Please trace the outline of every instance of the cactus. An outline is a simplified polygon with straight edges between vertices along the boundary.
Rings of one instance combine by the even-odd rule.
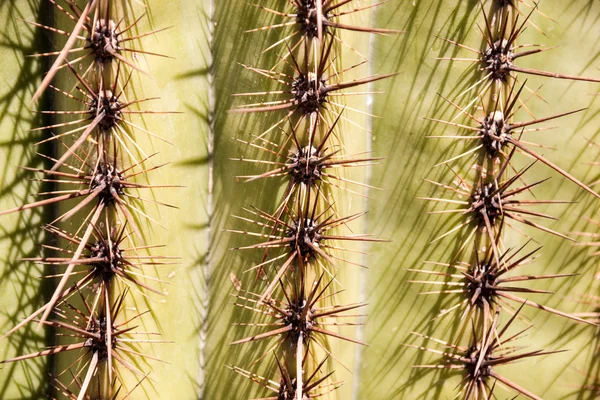
[[[421,398],[593,398],[598,392],[595,343],[597,312],[595,257],[597,250],[596,104],[599,75],[595,67],[598,5],[591,1],[528,0],[467,2],[422,0],[364,1],[359,0],[183,2],[111,0],[17,0],[0,4],[3,33],[0,131],[4,138],[0,206],[4,255],[1,282],[0,398],[323,398],[388,399]]]

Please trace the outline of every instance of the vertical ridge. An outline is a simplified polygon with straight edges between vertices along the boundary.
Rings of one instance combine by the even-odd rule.
[[[366,154],[371,154],[373,150],[372,136],[373,126],[373,112],[374,94],[373,96],[375,82],[370,82],[367,86],[366,105],[366,111],[368,114],[366,118],[366,133],[365,140]],[[364,346],[355,346],[355,354],[353,388],[352,392],[353,400],[360,400],[358,397],[361,381],[361,369]],[[368,274],[366,269],[360,268],[358,272],[359,276],[359,303],[367,303],[367,284]],[[372,165],[368,163],[365,167],[365,189],[363,201],[363,210],[368,210],[369,202],[370,188],[372,177]],[[369,39],[369,60],[372,60],[367,65],[367,76],[371,76],[375,75],[372,61],[374,56],[375,34],[371,33]],[[357,341],[366,342],[364,328],[368,317],[359,317],[356,333]],[[368,242],[363,242],[361,246],[361,265],[368,265]],[[365,217],[362,221],[362,232],[371,232],[369,228],[369,218]],[[377,7],[374,7],[370,14],[370,27],[375,28],[374,24]]]
[[[208,332],[208,312],[210,305],[210,282],[212,273],[211,266],[211,252],[213,236],[213,221],[214,207],[213,202],[214,172],[215,104],[214,61],[213,57],[214,51],[215,0],[209,0],[209,7],[208,24],[210,56],[208,73],[207,77],[208,81],[208,140],[207,147],[208,169],[207,196],[207,215],[208,223],[206,235],[206,251],[203,266],[203,281],[201,327],[199,334],[199,360],[198,383],[198,391],[197,395],[198,399],[204,399],[205,379],[205,373],[204,369],[207,363],[206,356],[206,344]]]

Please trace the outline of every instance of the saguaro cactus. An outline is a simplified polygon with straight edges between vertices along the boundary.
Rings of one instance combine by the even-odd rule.
[[[595,343],[597,315],[595,255],[597,245],[596,104],[600,75],[595,67],[600,6],[593,1],[432,1],[297,0],[233,1],[18,0],[0,3],[0,16],[6,29],[0,40],[2,171],[0,206],[2,259],[0,289],[0,398],[204,398],[340,399],[535,398],[594,398],[598,393]]]

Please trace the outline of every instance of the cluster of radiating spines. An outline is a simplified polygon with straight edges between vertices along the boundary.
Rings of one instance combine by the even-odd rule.
[[[71,381],[67,384],[63,383],[59,384],[67,390],[77,387],[80,395],[93,391],[94,386],[101,388],[106,384],[100,370],[106,370],[109,382],[119,382],[120,386],[127,388],[127,384],[122,374],[125,370],[144,380],[148,375],[138,368],[145,358],[154,358],[139,352],[135,344],[164,342],[160,340],[150,338],[158,333],[137,331],[134,324],[145,312],[127,318],[121,315],[127,291],[126,290],[115,298],[106,291],[100,291],[91,299],[87,299],[78,291],[83,307],[79,305],[75,306],[67,301],[62,301],[52,309],[54,317],[41,322],[45,325],[57,329],[66,339],[64,343],[36,352],[1,361],[2,364],[76,351],[80,354],[72,366],[78,365],[75,372],[69,367],[57,373]],[[98,396],[103,399],[102,390]]]
[[[132,107],[156,99],[148,98],[130,100],[126,99],[126,91],[131,83],[132,73],[130,72],[123,77],[122,63],[118,60],[112,84],[107,82],[104,75],[86,79],[77,72],[70,63],[67,64],[73,76],[77,79],[78,84],[71,93],[53,86],[49,86],[66,99],[70,104],[80,110],[45,110],[41,113],[61,117],[64,121],[37,128],[34,131],[48,131],[52,136],[37,143],[39,145],[47,142],[68,139],[74,141],[55,163],[50,170],[58,170],[64,163],[68,159],[88,141],[96,142],[97,153],[101,152],[113,143],[121,149],[120,153],[127,155],[131,160],[135,161],[140,157],[135,154],[140,154],[143,158],[148,158],[147,154],[137,143],[135,139],[135,133],[141,133],[165,142],[170,143],[142,126],[131,117],[152,114],[166,114],[170,112],[162,111],[138,110]],[[99,157],[99,154],[90,154],[90,157]]]
[[[491,393],[497,383],[534,400],[538,397],[498,374],[494,368],[524,358],[549,354],[541,351],[519,354],[508,344],[521,334],[502,339],[524,305],[582,323],[596,325],[597,321],[586,315],[565,313],[529,299],[527,294],[551,294],[551,292],[527,287],[533,281],[559,279],[574,276],[570,273],[530,275],[520,272],[523,266],[533,263],[538,249],[524,251],[525,245],[517,249],[505,248],[502,235],[515,233],[528,237],[519,225],[571,240],[568,236],[550,228],[538,220],[556,220],[551,215],[535,210],[535,206],[569,203],[561,200],[545,200],[535,197],[534,192],[546,179],[530,183],[526,181],[527,173],[535,163],[544,164],[596,197],[600,196],[588,186],[532,148],[543,146],[527,141],[528,133],[548,129],[536,125],[583,111],[576,110],[541,118],[532,117],[522,121],[515,121],[520,110],[530,114],[524,93],[529,90],[531,98],[538,97],[517,74],[529,74],[595,82],[599,80],[523,68],[516,65],[518,58],[547,50],[535,45],[519,45],[517,41],[537,7],[536,3],[530,4],[526,15],[519,11],[518,5],[527,5],[527,1],[495,1],[489,4],[491,12],[486,13],[486,4],[481,4],[485,25],[481,30],[484,50],[479,51],[449,39],[444,40],[462,49],[476,53],[476,58],[443,58],[448,60],[473,62],[477,69],[476,82],[452,100],[442,97],[457,112],[453,119],[425,118],[431,121],[444,124],[460,132],[435,137],[465,143],[465,151],[439,163],[449,168],[451,181],[427,181],[451,196],[430,196],[420,198],[445,205],[444,209],[430,213],[454,215],[458,221],[447,230],[436,236],[433,242],[452,236],[456,238],[458,251],[443,262],[426,261],[427,267],[410,270],[422,278],[411,281],[427,287],[421,294],[444,296],[443,308],[434,319],[455,314],[460,321],[460,328],[454,342],[447,342],[420,335],[424,339],[443,345],[447,349],[438,351],[423,347],[417,347],[444,357],[444,363],[437,365],[426,365],[422,367],[465,371],[460,393],[465,399],[496,398]],[[518,153],[534,161],[521,168],[515,159]],[[501,315],[511,316],[509,322],[500,331],[498,321]],[[477,93],[464,106],[460,105],[466,94]],[[477,171],[463,176],[457,170]],[[459,117],[467,121],[461,124]]]
[[[244,230],[229,230],[232,232],[257,237],[261,239],[258,243],[238,248],[242,250],[258,249],[273,250],[281,249],[280,254],[268,256],[266,260],[253,266],[247,271],[274,266],[275,274],[263,293],[261,300],[271,295],[282,277],[289,271],[299,268],[303,270],[308,269],[320,269],[329,276],[333,278],[339,263],[343,264],[347,263],[365,267],[336,255],[337,251],[348,252],[353,250],[339,245],[340,242],[359,241],[382,241],[367,234],[336,234],[335,229],[347,225],[365,213],[361,213],[343,217],[337,217],[330,205],[321,210],[317,188],[313,201],[310,190],[304,201],[297,204],[297,208],[285,207],[283,215],[279,217],[257,209],[246,209],[251,218],[234,216],[264,229],[259,232]]]
[[[476,239],[478,233],[484,233],[496,259],[499,260],[500,245],[496,241],[497,232],[505,225],[520,233],[522,232],[512,224],[517,222],[566,239],[572,240],[567,236],[544,226],[534,220],[536,218],[556,220],[550,215],[532,210],[530,206],[549,204],[561,204],[570,202],[559,200],[519,199],[519,197],[543,183],[546,179],[529,184],[520,182],[522,178],[535,162],[535,161],[509,177],[507,170],[514,153],[514,149],[503,162],[498,172],[497,178],[487,180],[482,172],[479,176],[477,181],[472,185],[455,173],[456,180],[450,185],[428,180],[427,181],[454,194],[454,198],[436,197],[427,197],[419,198],[437,203],[446,203],[460,207],[429,212],[433,214],[457,214],[461,216],[461,221],[447,231],[436,237],[432,243],[454,234],[463,240],[459,248],[459,254]]]
[[[268,316],[275,320],[265,325],[253,320],[239,324],[262,331],[233,342],[237,345],[269,338],[274,343],[255,363],[274,352],[279,368],[280,378],[272,380],[260,377],[245,369],[233,367],[236,372],[260,384],[275,394],[272,399],[303,399],[321,397],[338,387],[342,382],[326,383],[332,373],[318,372],[326,365],[315,358],[316,350],[336,359],[330,352],[326,340],[333,338],[360,343],[337,332],[336,327],[353,324],[346,322],[350,312],[364,304],[335,305],[333,284],[337,282],[337,269],[353,263],[344,253],[355,250],[344,244],[353,241],[377,241],[372,236],[352,233],[347,226],[363,214],[345,215],[336,207],[335,188],[363,196],[360,189],[371,187],[352,178],[351,174],[356,168],[370,165],[380,160],[367,154],[350,154],[344,144],[343,124],[348,123],[368,131],[353,121],[352,113],[368,114],[345,105],[344,97],[375,93],[355,89],[394,75],[374,75],[355,79],[346,77],[368,61],[340,36],[341,31],[355,31],[380,34],[396,34],[400,31],[356,26],[343,21],[346,16],[368,10],[381,4],[362,5],[352,0],[293,0],[282,3],[281,10],[255,5],[277,19],[272,24],[248,31],[284,31],[280,38],[263,50],[280,52],[276,65],[265,68],[243,65],[246,70],[266,78],[276,87],[272,90],[234,94],[238,98],[251,98],[255,100],[231,109],[236,113],[272,113],[279,117],[274,124],[247,140],[238,139],[245,147],[257,150],[260,155],[251,159],[243,157],[234,159],[257,168],[249,173],[235,178],[249,182],[264,179],[275,179],[282,183],[283,191],[273,210],[262,210],[252,207],[245,208],[246,215],[233,216],[252,225],[248,230],[229,230],[257,239],[254,243],[238,248],[242,250],[259,250],[263,257],[245,271],[254,271],[267,282],[257,289],[237,295],[237,306],[254,311],[257,317]],[[345,68],[339,66],[343,47],[359,56],[359,63]],[[296,360],[293,366],[285,365],[291,358]]]
[[[134,47],[133,43],[142,38],[158,33],[166,28],[143,33],[138,35],[134,34],[136,26],[144,15],[127,25],[124,18],[115,18],[111,0],[88,0],[83,10],[76,2],[65,1],[63,6],[58,0],[47,0],[58,12],[63,14],[75,24],[70,29],[61,29],[31,21],[24,21],[30,24],[68,38],[61,50],[32,55],[36,57],[56,57],[50,69],[34,95],[33,100],[37,100],[50,84],[58,71],[71,63],[78,63],[84,69],[83,78],[89,75],[102,76],[105,68],[114,68],[114,61],[118,60],[133,69],[148,74],[126,54],[140,54],[160,56],[164,55],[141,50]]]
[[[293,70],[292,74],[270,69],[264,69],[243,65],[247,69],[282,85],[282,90],[240,93],[234,95],[241,97],[259,97],[257,102],[241,105],[231,111],[238,113],[254,113],[284,111],[284,115],[280,119],[258,136],[262,138],[288,121],[297,129],[302,126],[302,122],[314,120],[310,125],[323,125],[325,130],[332,129],[331,121],[339,118],[366,131],[364,127],[358,125],[342,113],[344,110],[364,114],[364,112],[346,107],[343,103],[343,97],[351,95],[366,95],[370,92],[345,92],[344,90],[368,84],[372,82],[390,77],[396,74],[376,75],[355,79],[343,79],[344,74],[354,70],[364,63],[360,63],[339,71],[335,67],[336,46],[334,38],[327,40],[323,40],[317,49],[316,62],[311,62],[310,58],[291,53],[289,57],[292,61],[284,60],[285,64]],[[310,136],[310,132],[301,136]],[[334,131],[334,138],[339,135]]]
[[[415,333],[415,335],[434,342],[444,350],[426,347],[410,346],[442,357],[438,364],[415,365],[416,368],[448,369],[450,371],[462,370],[465,376],[459,386],[459,395],[467,399],[492,399],[497,397],[490,394],[498,383],[530,399],[541,400],[541,398],[510,380],[502,375],[497,369],[523,359],[544,356],[560,352],[537,350],[525,352],[521,351],[519,346],[513,345],[531,326],[509,336],[509,329],[521,311],[522,306],[515,312],[504,326],[500,327],[499,317],[500,311],[496,310],[488,327],[480,331],[476,326],[472,325],[471,330],[471,338],[467,345],[459,345]]]
[[[301,271],[301,277],[292,281],[278,281],[285,300],[279,300],[273,297],[264,298],[261,295],[249,292],[245,295],[235,295],[240,302],[234,304],[243,308],[248,308],[260,315],[267,315],[272,321],[268,324],[241,323],[240,325],[251,327],[257,326],[261,331],[250,336],[237,340],[231,344],[242,344],[269,338],[276,338],[272,347],[257,360],[264,358],[270,352],[279,348],[288,349],[290,344],[295,353],[299,346],[303,349],[307,349],[314,345],[318,347],[330,356],[335,359],[334,355],[328,350],[325,338],[335,338],[359,344],[365,344],[328,329],[328,327],[352,324],[341,321],[359,315],[346,313],[366,306],[362,303],[343,305],[328,305],[322,304],[332,295],[327,293],[334,281],[332,278],[324,283],[324,273],[315,281],[306,283]],[[261,304],[265,304],[264,308],[257,308]]]
[[[256,6],[275,16],[281,17],[277,24],[262,26],[246,32],[251,32],[275,30],[280,30],[284,31],[279,40],[265,48],[264,53],[282,46],[287,46],[287,53],[282,58],[286,58],[307,42],[317,43],[313,39],[321,41],[327,37],[338,42],[343,45],[352,48],[336,34],[336,30],[343,30],[382,34],[399,34],[403,31],[353,25],[344,22],[344,17],[353,15],[384,4],[385,1],[377,2],[367,5],[361,5],[359,1],[353,0],[292,0],[287,2],[281,10],[275,10],[260,5]]]
[[[522,98],[522,93],[525,87],[525,82],[516,90],[516,80],[510,84],[510,88],[505,104],[498,97],[493,103],[493,108],[481,103],[482,116],[478,118],[471,114],[468,110],[445,98],[443,99],[462,114],[466,115],[472,123],[468,125],[455,122],[426,117],[426,119],[461,129],[470,132],[464,135],[429,136],[433,138],[449,139],[466,142],[466,149],[463,153],[441,162],[437,165],[449,164],[464,158],[478,157],[477,163],[484,166],[487,161],[497,162],[501,159],[507,158],[512,148],[516,148],[519,152],[544,164],[596,197],[600,197],[593,189],[547,158],[531,148],[544,146],[526,140],[528,134],[545,130],[552,129],[552,127],[535,127],[535,125],[571,115],[583,111],[583,108],[551,116],[531,119],[519,122],[514,121],[515,114],[522,109],[526,109],[525,102]]]
[[[92,295],[103,293],[107,297],[111,295],[111,289],[118,281],[130,289],[163,294],[159,289],[145,282],[145,280],[159,280],[145,275],[143,271],[144,266],[155,266],[168,265],[175,262],[174,257],[142,255],[143,250],[161,246],[136,246],[129,242],[129,237],[132,233],[127,230],[126,222],[120,229],[115,226],[110,228],[105,224],[105,231],[97,225],[93,226],[92,236],[87,242],[83,242],[81,237],[51,225],[46,226],[46,230],[58,241],[65,241],[69,246],[65,248],[54,245],[41,245],[44,249],[58,254],[47,257],[26,258],[22,261],[30,261],[45,265],[62,266],[74,265],[71,275],[77,277],[68,287],[57,294],[58,302],[65,301],[75,295],[92,293]],[[8,336],[36,318],[50,307],[46,304],[27,317],[5,334],[2,338]],[[78,248],[83,244],[84,249],[78,260],[73,261],[73,252],[70,247]],[[59,277],[65,276],[60,273]]]
[[[294,400],[298,399],[298,392],[297,377],[290,373],[290,368],[287,367],[285,361],[280,360],[275,353],[275,357],[280,375],[279,381],[272,380],[235,366],[229,367],[234,371],[244,377],[249,379],[258,384],[274,395],[271,396],[260,398],[263,400]],[[302,393],[302,399],[313,399],[327,396],[330,393],[341,386],[342,382],[326,382],[329,377],[333,375],[333,371],[324,375],[321,371],[328,358],[326,356],[310,374],[307,370]],[[302,367],[304,370],[306,363],[307,357],[304,355]]]
[[[524,57],[540,53],[552,49],[535,44],[517,44],[517,41],[524,31],[533,13],[537,8],[537,3],[526,16],[516,14],[512,12],[498,13],[493,16],[487,14],[483,11],[486,26],[482,29],[486,49],[478,50],[447,38],[440,38],[463,50],[470,52],[472,58],[458,57],[441,58],[445,60],[471,62],[479,73],[476,83],[464,90],[458,97],[459,99],[469,93],[475,92],[475,96],[468,102],[467,110],[477,103],[479,99],[492,92],[494,97],[498,95],[501,99],[501,104],[508,104],[507,99],[502,99],[502,89],[508,84],[512,84],[518,79],[516,74],[534,75],[552,78],[591,82],[600,82],[600,78],[585,77],[558,73],[521,67],[517,65],[518,59]],[[516,10],[517,6],[509,2],[502,5],[502,8]],[[527,88],[529,92],[534,93],[531,89]]]
[[[526,305],[532,307],[579,322],[595,324],[594,322],[582,317],[578,314],[568,314],[527,299],[522,295],[529,294],[553,294],[549,291],[529,288],[522,284],[532,281],[572,277],[576,274],[564,274],[530,275],[520,272],[521,267],[533,264],[540,247],[530,251],[524,251],[526,244],[517,249],[509,249],[502,251],[497,259],[491,245],[481,258],[478,252],[474,254],[475,258],[472,262],[460,261],[452,263],[426,262],[430,266],[442,266],[446,271],[439,271],[428,268],[409,270],[426,276],[430,275],[438,278],[434,280],[415,280],[410,282],[419,283],[434,288],[420,293],[426,295],[449,294],[449,305],[441,311],[435,318],[439,318],[452,313],[460,314],[460,321],[466,324],[475,316],[476,320],[480,315],[487,321],[491,321],[493,317],[492,312],[494,308],[505,310],[512,315],[519,305]],[[496,234],[495,244],[497,248],[502,232]]]
[[[67,352],[80,351],[77,361],[60,373],[52,386],[69,398],[106,398],[127,397],[149,375],[140,370],[146,359],[154,359],[141,353],[136,343],[160,342],[136,335],[157,335],[153,333],[135,331],[131,324],[145,313],[127,317],[118,313],[125,309],[126,294],[130,288],[146,296],[149,292],[163,294],[162,281],[144,273],[144,266],[154,267],[176,262],[174,258],[149,254],[158,246],[140,243],[144,238],[141,222],[148,220],[155,224],[161,225],[144,212],[142,204],[146,202],[168,206],[143,193],[171,186],[140,183],[140,178],[150,179],[152,171],[163,166],[149,163],[154,154],[147,155],[134,139],[136,131],[161,139],[131,117],[162,112],[139,110],[138,105],[154,99],[128,99],[133,73],[143,70],[126,57],[125,53],[154,54],[132,48],[134,41],[159,31],[136,35],[132,34],[141,17],[127,25],[110,0],[90,0],[83,8],[71,1],[48,0],[58,13],[63,14],[75,24],[71,31],[25,21],[68,38],[63,50],[34,55],[56,57],[52,67],[36,93],[34,100],[48,87],[73,106],[61,110],[51,109],[40,111],[54,121],[33,131],[48,132],[48,137],[38,144],[55,141],[61,155],[40,154],[50,167],[28,170],[40,174],[39,179],[48,189],[38,194],[42,199],[29,202],[8,210],[0,211],[1,215],[47,206],[61,206],[65,211],[44,227],[55,245],[42,244],[44,255],[22,260],[50,266],[54,272],[46,278],[57,278],[58,283],[49,301],[3,335],[2,340],[32,321],[39,325],[55,328],[63,336],[73,341],[35,353],[19,356],[1,362],[11,362]],[[51,83],[58,70],[63,70],[77,81],[75,87],[63,88]],[[137,385],[128,388],[133,379],[121,379],[126,369],[137,377]]]
[[[329,140],[338,125],[342,114],[340,113],[321,139],[317,138],[317,125],[313,125],[306,145],[301,144],[301,140],[295,128],[291,125],[289,132],[283,131],[285,137],[283,145],[256,136],[254,141],[245,141],[238,138],[238,141],[250,147],[258,149],[264,157],[256,159],[249,159],[242,157],[234,159],[244,162],[268,166],[268,171],[252,175],[245,175],[236,177],[248,182],[265,178],[277,178],[286,184],[282,199],[277,208],[277,216],[284,210],[285,206],[295,203],[300,203],[302,188],[319,188],[323,185],[338,188],[359,195],[360,193],[347,187],[346,184],[374,189],[375,187],[345,177],[344,170],[348,168],[369,166],[382,158],[345,154],[340,145],[332,145]],[[325,197],[321,197],[325,202],[330,201]]]

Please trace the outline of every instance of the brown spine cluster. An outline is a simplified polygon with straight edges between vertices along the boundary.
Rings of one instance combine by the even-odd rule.
[[[352,171],[376,162],[376,158],[349,153],[344,143],[349,125],[357,134],[353,114],[365,112],[345,106],[344,96],[372,94],[361,87],[392,75],[375,75],[362,78],[347,78],[368,60],[346,41],[346,32],[362,32],[376,34],[397,34],[401,32],[354,25],[348,21],[354,15],[361,15],[381,3],[366,4],[350,0],[291,0],[275,10],[257,5],[277,20],[271,25],[259,27],[250,32],[270,31],[280,33],[279,39],[264,50],[278,53],[278,61],[275,66],[261,67],[242,65],[246,70],[275,85],[274,90],[239,93],[236,97],[251,98],[255,101],[234,108],[232,112],[276,115],[275,123],[248,139],[239,139],[245,148],[258,150],[261,156],[258,160],[240,157],[239,161],[263,168],[252,175],[239,176],[239,180],[276,179],[281,183],[281,196],[273,209],[265,210],[250,207],[237,217],[251,228],[229,231],[250,237],[253,243],[238,249],[260,255],[246,271],[255,271],[257,278],[250,290],[242,291],[241,281],[234,277],[236,306],[253,311],[255,319],[240,324],[256,332],[231,344],[238,345],[269,341],[266,351],[247,368],[231,367],[234,371],[258,383],[270,392],[269,399],[300,400],[325,396],[343,383],[333,378],[330,361],[338,359],[328,345],[329,339],[364,344],[339,332],[337,326],[354,325],[352,319],[361,315],[362,303],[337,304],[338,269],[353,267],[347,256],[351,242],[379,241],[367,234],[350,232],[350,224],[364,214],[345,215],[338,189],[354,194],[353,187],[368,187],[352,178]],[[279,376],[266,378],[253,373],[257,362],[275,358]],[[341,63],[343,48],[358,61],[352,66]]]
[[[557,351],[518,351],[512,343],[532,326],[516,332],[509,332],[523,307],[531,307],[584,324],[595,325],[595,321],[554,309],[528,299],[528,294],[551,293],[528,287],[528,282],[569,278],[574,274],[530,275],[525,272],[527,265],[533,263],[539,249],[526,244],[519,248],[505,248],[505,236],[523,234],[522,227],[528,227],[569,240],[573,239],[546,226],[543,221],[556,218],[535,209],[535,205],[565,203],[569,201],[537,199],[532,193],[546,180],[528,182],[528,172],[534,163],[544,164],[594,196],[600,197],[593,189],[535,150],[536,144],[526,140],[527,133],[544,129],[540,124],[581,111],[573,110],[557,115],[520,119],[527,111],[527,102],[536,100],[538,93],[527,86],[527,74],[576,81],[598,82],[599,79],[568,75],[521,67],[521,59],[545,51],[544,46],[519,44],[519,39],[526,27],[538,28],[530,19],[535,15],[541,15],[535,2],[515,1],[491,1],[481,4],[482,14],[481,32],[484,39],[479,50],[446,38],[440,39],[459,49],[459,56],[441,59],[472,63],[476,82],[452,100],[444,98],[456,113],[451,120],[426,118],[452,128],[453,134],[434,137],[464,144],[465,151],[441,163],[451,169],[451,180],[444,182],[428,181],[449,195],[423,198],[436,203],[445,203],[449,207],[433,213],[458,215],[458,223],[433,241],[456,236],[458,251],[442,261],[427,262],[428,266],[414,271],[419,276],[436,278],[413,281],[436,288],[424,293],[448,298],[451,304],[439,312],[439,317],[453,315],[460,320],[460,329],[455,337],[447,341],[415,334],[434,345],[412,346],[439,356],[441,362],[417,367],[464,371],[457,395],[467,399],[485,399],[498,397],[496,387],[501,386],[533,400],[541,398],[498,373],[498,368],[518,360],[550,354]],[[504,324],[499,321],[508,318]]]
[[[40,257],[25,259],[23,263],[34,262],[49,266],[56,281],[56,287],[46,303],[4,335],[3,340],[29,323],[52,328],[63,338],[56,346],[2,361],[7,363],[47,356],[56,356],[55,362],[70,366],[55,373],[49,386],[69,399],[108,399],[127,398],[151,373],[142,369],[148,356],[140,352],[139,344],[157,342],[156,332],[142,332],[136,329],[144,312],[132,314],[124,310],[133,306],[128,292],[132,289],[146,295],[150,292],[162,293],[162,289],[147,283],[145,267],[171,263],[170,257],[150,255],[156,246],[145,242],[144,225],[147,221],[158,223],[143,211],[143,202],[158,203],[144,193],[160,187],[146,183],[151,177],[151,172],[159,167],[136,141],[136,135],[158,136],[143,127],[139,117],[158,111],[139,110],[150,98],[135,98],[131,87],[139,74],[148,74],[135,60],[145,55],[159,55],[137,49],[135,43],[159,31],[139,33],[137,24],[142,19],[130,20],[121,15],[121,10],[112,0],[91,0],[83,2],[48,0],[42,6],[53,11],[61,26],[47,26],[34,21],[24,21],[55,36],[55,42],[67,41],[62,49],[33,55],[40,58],[51,57],[53,64],[34,96],[34,101],[40,99],[44,91],[54,91],[54,98],[67,105],[62,109],[57,109],[54,101],[49,110],[42,110],[55,121],[34,131],[47,132],[47,138],[40,143],[53,142],[58,154],[39,154],[48,161],[48,168],[31,170],[52,188],[38,195],[43,199],[0,212],[0,215],[41,207],[54,207],[58,217],[44,226],[52,243],[41,244],[45,254]],[[54,77],[60,78],[59,85],[54,84]]]

